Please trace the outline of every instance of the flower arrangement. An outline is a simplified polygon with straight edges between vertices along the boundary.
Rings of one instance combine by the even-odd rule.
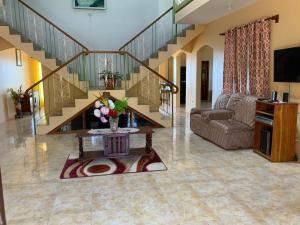
[[[118,127],[118,122],[119,116],[126,113],[126,110],[128,106],[128,100],[125,98],[121,100],[118,100],[114,102],[110,99],[101,95],[95,103],[95,107],[94,114],[97,118],[100,118],[101,123],[106,123],[109,121],[112,131],[117,131]]]

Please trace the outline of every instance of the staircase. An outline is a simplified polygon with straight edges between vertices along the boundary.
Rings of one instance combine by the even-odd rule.
[[[119,74],[120,78],[116,84],[115,90],[109,90],[110,94],[113,98],[120,99],[125,97],[129,97],[129,105],[133,110],[143,114],[143,117],[158,124],[163,127],[171,127],[172,123],[173,94],[179,91],[177,87],[159,74],[129,53],[124,51],[85,51],[69,60],[64,65],[48,74],[41,80],[28,89],[27,92],[33,93],[38,92],[37,88],[43,87],[45,94],[44,99],[45,105],[43,111],[36,107],[34,111],[34,120],[37,134],[48,134],[62,126],[67,121],[78,116],[79,113],[88,108],[97,100],[96,96],[99,96],[99,92],[107,92],[104,80],[99,78],[99,72],[104,71],[109,71]],[[86,83],[86,88],[81,90],[82,94],[75,95],[74,85],[70,82],[67,82],[60,71],[73,65],[81,65],[81,69],[77,69],[72,73],[76,74],[80,70],[79,77],[80,81]]]
[[[47,67],[51,71],[56,70],[59,66],[63,65],[66,61],[75,56],[79,53],[88,49],[85,46],[64,31],[46,18],[44,17],[21,0],[6,0],[4,6],[0,8],[0,36],[17,48],[27,53],[27,54],[41,62],[43,66]],[[71,67],[69,68],[65,68],[59,71],[63,76],[65,80],[69,80],[76,87],[80,89],[84,89],[85,83],[81,82],[77,74],[73,74],[73,78],[68,71],[72,69]],[[72,66],[76,69],[75,65]]]
[[[203,31],[203,27],[192,25],[181,25],[173,23],[173,10],[170,9],[117,51],[90,51],[82,44],[21,0],[7,0],[4,7],[0,8],[0,26],[1,36],[13,45],[40,61],[47,68],[48,74],[25,91],[44,101],[44,108],[37,107],[33,102],[33,118],[36,134],[47,134],[59,128],[68,121],[75,117],[92,105],[99,93],[107,90],[104,81],[101,77],[101,72],[108,71],[119,75],[115,90],[109,90],[112,97],[118,99],[129,97],[129,106],[144,117],[163,127],[171,127],[173,123],[173,94],[178,93],[178,88],[171,82],[159,74],[154,70],[161,62],[165,60],[196,37]],[[45,95],[39,97],[41,89]]]
[[[204,25],[178,24],[174,24],[174,11],[172,7],[159,17],[125,44],[118,50],[122,51],[126,51],[130,53],[135,57],[147,64],[151,68],[158,68],[159,65],[164,62],[176,52],[184,47],[197,37],[204,32]]]

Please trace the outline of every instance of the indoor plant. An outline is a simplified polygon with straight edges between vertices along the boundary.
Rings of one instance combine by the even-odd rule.
[[[116,100],[115,102],[108,98],[101,95],[95,103],[95,106],[94,115],[100,119],[102,123],[106,123],[108,122],[110,123],[110,127],[113,132],[116,132],[118,129],[119,116],[122,114],[126,113],[126,110],[128,106],[128,100],[125,98],[121,100]]]
[[[117,82],[117,80],[122,80],[122,77],[119,72],[113,72],[109,70],[104,70],[98,74],[100,74],[100,79],[103,79],[104,81],[106,90],[114,90],[116,86]]]
[[[22,112],[21,99],[24,97],[22,93],[22,84],[16,92],[13,88],[8,88],[7,90],[7,94],[8,92],[14,104],[16,112],[15,118],[21,118],[22,116]]]

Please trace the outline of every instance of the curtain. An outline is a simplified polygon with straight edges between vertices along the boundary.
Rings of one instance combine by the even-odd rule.
[[[225,33],[224,69],[223,80],[223,93],[226,94],[239,93],[248,94],[265,97],[269,96],[270,86],[269,70],[270,66],[270,49],[271,27],[271,20],[260,20],[244,26],[236,28]]]
[[[271,21],[262,20],[256,22],[249,25],[248,34],[249,32],[249,84],[250,94],[265,97],[269,97],[270,91],[270,48],[271,26]]]
[[[236,67],[235,66],[234,62],[236,57],[236,53],[235,46],[236,46],[235,41],[236,43],[235,31],[231,30],[233,31],[230,31],[226,32],[225,37],[225,44],[224,61],[224,65],[223,84],[223,93],[226,94],[232,94],[234,89],[234,76]]]
[[[238,93],[247,94],[247,80],[248,64],[248,46],[247,35],[248,31],[247,27],[240,27],[242,28],[236,30],[236,60],[235,58],[236,66],[236,70],[234,82],[235,82],[235,92]]]

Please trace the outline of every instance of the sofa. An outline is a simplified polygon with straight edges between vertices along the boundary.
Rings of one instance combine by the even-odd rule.
[[[253,147],[253,139],[255,119],[256,103],[257,97],[238,94],[233,94],[231,95],[221,94],[212,109],[203,109],[195,108],[191,110],[190,117],[190,126],[192,131],[196,134],[227,150],[248,149]]]

